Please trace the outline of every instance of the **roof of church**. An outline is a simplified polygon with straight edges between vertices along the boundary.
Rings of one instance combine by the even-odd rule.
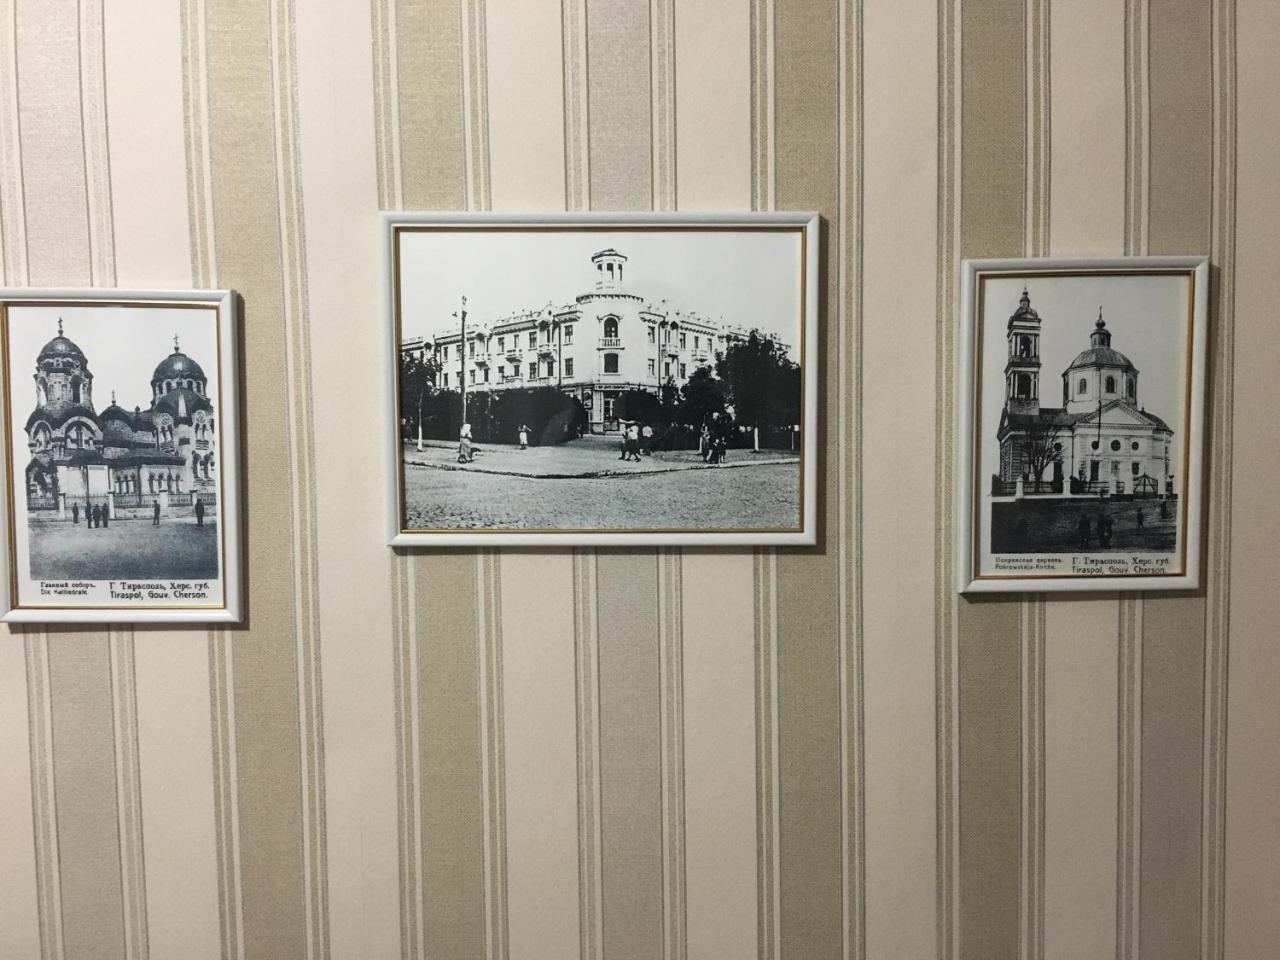
[[[1102,366],[1113,366],[1137,372],[1137,369],[1125,355],[1107,346],[1095,346],[1083,351],[1075,357],[1066,372],[1083,367]]]
[[[1042,407],[1038,414],[1013,413],[1003,412],[999,432],[1001,436],[1010,431],[1017,430],[1025,430],[1035,427],[1070,427],[1094,417],[1098,411],[1094,409],[1078,413],[1070,413],[1064,408],[1054,408]],[[1102,413],[1120,407],[1145,420],[1157,429],[1172,432],[1171,428],[1158,416],[1117,399],[1109,402],[1103,406]]]
[[[83,364],[87,362],[85,355],[79,347],[72,341],[60,333],[45,344],[41,349],[37,358],[37,363],[52,358],[72,358]]]
[[[43,420],[48,423],[50,427],[55,429],[74,417],[82,417],[100,426],[99,418],[90,406],[76,403],[57,402],[37,407],[30,415],[24,428],[29,432],[36,422]]]
[[[174,352],[161,361],[155,369],[152,380],[153,383],[170,379],[184,379],[189,378],[203,380],[207,379],[203,370],[197,362],[176,348]]]

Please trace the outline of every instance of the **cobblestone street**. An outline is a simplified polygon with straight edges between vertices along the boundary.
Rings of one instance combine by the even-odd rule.
[[[638,529],[769,529],[799,525],[800,464],[792,457],[774,452],[731,451],[727,465],[707,467],[692,450],[657,454],[638,463],[618,460],[617,442],[591,439],[571,445],[538,448],[484,447],[473,464],[456,464],[456,446],[432,446],[422,453],[406,446],[405,488],[408,526],[415,529],[468,528]]]

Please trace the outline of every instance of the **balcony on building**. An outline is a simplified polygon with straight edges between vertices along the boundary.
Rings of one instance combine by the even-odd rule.
[[[599,341],[598,349],[622,349],[621,339],[617,337],[602,337]]]
[[[541,357],[552,358],[556,355],[555,344],[548,342],[540,344],[537,348],[537,354]]]

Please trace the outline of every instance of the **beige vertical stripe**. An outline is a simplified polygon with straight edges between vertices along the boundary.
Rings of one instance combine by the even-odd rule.
[[[1141,820],[1140,955],[1144,960],[1188,954],[1200,941],[1200,856],[1201,746],[1203,731],[1204,606],[1201,598],[1165,598],[1144,604],[1142,668]]]
[[[7,284],[25,282],[27,271],[27,249],[19,117],[16,20],[17,0],[3,0],[0,4],[0,265]]]
[[[115,753],[109,649],[105,638],[59,632],[50,637],[49,652],[54,790],[57,796],[58,839],[63,931],[67,957],[126,958],[115,770],[110,760]]]
[[[562,40],[564,91],[564,126],[565,188],[566,210],[585,210],[592,206],[589,170],[591,145],[588,131],[589,109],[587,79],[587,0],[562,0]]]
[[[32,767],[35,855],[37,878],[37,899],[40,921],[41,960],[61,960],[64,956],[63,897],[58,850],[59,841],[53,759],[53,726],[48,634],[34,631],[26,637],[26,678]]]
[[[462,105],[462,71],[461,8],[459,0],[398,0],[396,8],[396,45],[401,171],[404,207],[411,209],[436,210],[457,210],[466,207],[464,116]]]
[[[755,915],[757,882],[755,774],[752,554],[746,552],[723,554],[687,549],[682,557],[685,812],[688,954],[692,958],[715,957],[752,958],[759,955],[756,926],[744,920]]]
[[[816,958],[840,956],[844,939],[840,698],[841,643],[839,628],[837,545],[830,532],[838,529],[836,502],[845,492],[829,482],[824,502],[827,542],[823,552],[780,552],[778,558],[778,622],[780,639],[778,670],[780,795],[781,943],[783,954]],[[833,5],[808,1],[778,8],[776,21],[777,203],[782,209],[815,209],[838,221],[839,23]],[[839,346],[844,324],[829,313],[825,341],[818,349],[823,409],[836,409]],[[834,479],[841,421],[829,416],[811,451],[830,465],[825,476]],[[820,276],[828,308],[838,302],[831,259],[837,239],[829,229],[822,238],[829,266]]]
[[[479,622],[477,616],[479,593],[474,555],[433,552],[420,555],[416,560],[417,632],[421,768],[421,824],[424,858],[421,890],[427,957],[483,956],[485,940],[483,849]]]
[[[759,960],[777,960],[781,957],[780,900],[779,808],[780,804],[778,674],[777,574],[776,551],[756,550],[753,557],[753,593],[755,709],[757,853],[757,939]]]
[[[485,955],[492,960],[506,960],[509,954],[508,922],[507,863],[505,714],[503,708],[504,666],[499,555],[496,551],[484,550],[476,554],[477,575],[479,582],[477,614],[480,626],[480,654],[479,658],[482,719],[481,741],[484,868]]]
[[[663,956],[668,960],[685,960],[688,953],[685,812],[685,708],[683,680],[683,594],[682,553],[679,549],[658,550],[657,604],[658,618],[659,712],[662,814],[661,837],[663,865]]]
[[[250,516],[247,549],[250,598],[248,628],[235,631],[225,691],[233,727],[226,748],[234,750],[234,765],[228,772],[238,799],[229,812],[237,818],[240,895],[238,930],[242,928],[245,956],[307,957],[313,938],[308,839],[312,797],[302,796],[305,743],[313,725],[299,701],[298,625],[293,562],[281,564],[281,549],[294,541],[289,494],[282,490],[281,477],[290,477],[291,436],[286,416],[250,420],[245,455],[256,467],[245,475]],[[290,402],[284,329],[293,298],[285,288],[296,265],[285,245],[293,227],[263,213],[278,210],[275,99],[272,64],[275,28],[268,9],[253,11],[214,1],[206,8],[209,138],[212,161],[213,230],[218,239],[217,279],[244,296],[245,407],[286,411]]]
[[[674,3],[676,96],[675,137],[680,146],[675,158],[678,205],[681,210],[745,209],[751,203],[750,22],[750,0],[706,0],[697,4]]]
[[[135,641],[142,817],[145,830],[145,867],[147,883],[147,937],[152,957],[181,956],[197,960],[221,959],[217,874],[210,707],[209,656],[205,645],[190,631],[147,630],[138,632]]]
[[[1116,914],[1117,781],[1116,694],[1118,678],[1115,646],[1116,603],[1106,598],[1052,602],[1046,605],[1045,724],[1046,779],[1044,956],[1049,960],[1110,960],[1116,956],[1116,930],[1106,919]]]
[[[677,151],[675,13],[675,0],[650,0],[650,80],[652,144],[651,209],[666,211],[676,209],[677,188]]]
[[[573,635],[573,560],[569,552],[533,553],[518,551],[501,555],[503,667],[506,680],[502,689],[506,769],[507,868],[509,949],[512,960],[540,960],[544,956],[579,957],[579,933],[574,650],[565,640]]]
[[[652,109],[650,87],[650,37],[649,4],[635,0],[586,0],[586,39],[590,121],[588,133],[590,204],[596,210],[642,210],[651,208],[653,184]]]
[[[958,613],[957,682],[959,781],[959,825],[958,956],[965,958],[1018,955],[1021,923],[1019,876],[1022,856],[1021,815],[1021,723],[1020,605],[1016,597],[976,601],[961,599]],[[961,123],[960,256],[1013,256],[1023,251],[1025,215],[1025,43],[1009,43],[1009,37],[1025,37],[1025,3],[1021,0],[1001,0],[993,3],[964,5],[960,12],[962,83]]]
[[[489,149],[493,209],[502,210],[557,210],[565,208],[565,154],[564,77],[559,65],[563,58],[561,4],[556,0],[484,0],[487,14]]]
[[[0,861],[6,865],[0,872],[0,943],[15,957],[42,958],[38,887],[33,830],[34,820],[31,740],[23,636],[5,627],[0,629],[0,729],[5,733],[0,738]]]
[[[325,785],[330,939],[333,956],[399,957],[396,845],[397,760],[389,732],[395,723],[392,649],[372,639],[390,635],[393,616],[380,500],[368,495],[369,476],[349,469],[350,462],[378,462],[382,452],[379,432],[367,429],[368,412],[352,405],[343,390],[316,389],[310,415],[330,439],[315,445],[317,591],[324,676]],[[375,113],[369,109],[374,77],[366,46],[355,39],[371,31],[368,10],[355,4],[319,4],[309,0],[299,5],[297,22],[299,139],[302,191],[307,200],[306,266],[311,316],[310,365],[316,383],[375,382],[381,377],[382,345],[379,337],[351,337],[350,322],[376,300],[380,269],[372,258],[351,258],[352,245],[376,249]]]
[[[906,72],[895,54],[904,44],[932,46],[938,31],[936,3],[869,0],[865,4],[865,142],[863,309],[868,320],[862,333],[861,398],[862,442],[866,451],[861,483],[863,551],[871,560],[863,570],[866,745],[866,956],[933,956],[937,882],[934,657],[934,608],[918,598],[932,594],[935,573],[930,559],[935,529],[932,473],[918,468],[934,456],[936,375],[932,364],[920,362],[936,349],[934,252],[937,244],[936,163],[923,164],[917,177],[902,178],[902,166],[936,150],[938,112],[936,67],[931,59]]]
[[[1205,668],[1205,603],[1202,597],[1151,597],[1144,600],[1142,613],[1140,842],[1137,937],[1141,959],[1163,957],[1194,949],[1201,935],[1203,775]],[[1213,130],[1211,11],[1207,5],[1182,1],[1150,5],[1147,12],[1149,31],[1149,249],[1151,253],[1204,252],[1209,245],[1212,212]]]
[[[603,914],[603,956],[609,960],[663,956],[662,790],[657,559],[653,553],[600,552],[598,562],[599,715]]]
[[[1275,890],[1280,889],[1280,832],[1275,829],[1275,798],[1280,795],[1280,766],[1259,759],[1272,757],[1280,730],[1280,699],[1276,695],[1275,679],[1280,673],[1280,647],[1275,642],[1276,624],[1280,622],[1280,593],[1275,588],[1274,564],[1257,560],[1273,556],[1280,529],[1280,514],[1274,508],[1275,444],[1241,442],[1233,452],[1232,493],[1230,689],[1227,758],[1225,957],[1265,956],[1280,939],[1280,911],[1276,910]],[[1233,418],[1235,435],[1244,438],[1275,435],[1266,410],[1278,370],[1275,350],[1253,349],[1274,334],[1270,308],[1280,297],[1280,277],[1275,269],[1275,224],[1280,221],[1280,182],[1275,178],[1274,147],[1280,140],[1280,116],[1274,109],[1274,92],[1280,84],[1280,63],[1273,54],[1280,37],[1280,6],[1252,3],[1238,6],[1239,146],[1235,335],[1242,347],[1235,352]]]

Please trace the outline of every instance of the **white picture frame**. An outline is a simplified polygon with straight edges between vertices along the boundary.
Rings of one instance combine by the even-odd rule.
[[[381,214],[380,231],[382,249],[385,380],[386,494],[387,540],[391,546],[487,546],[656,545],[808,545],[817,542],[817,452],[815,447],[818,419],[818,316],[819,302],[818,275],[820,251],[819,216],[810,212],[703,214],[660,213],[582,213],[560,214],[433,213],[390,212]],[[795,523],[752,529],[751,518],[739,502],[734,508],[741,510],[746,521],[740,527],[718,525],[715,529],[611,525],[550,525],[518,526],[497,521],[491,526],[454,525],[450,518],[415,524],[407,517],[406,470],[421,467],[419,461],[406,464],[405,441],[406,417],[402,408],[401,379],[402,356],[416,331],[406,328],[402,314],[412,312],[404,301],[431,303],[423,312],[448,316],[448,306],[461,313],[471,308],[456,306],[455,291],[438,290],[447,301],[436,300],[433,293],[406,292],[411,284],[405,277],[425,264],[440,261],[440,252],[462,235],[472,244],[473,255],[459,261],[461,273],[485,257],[483,245],[487,236],[499,236],[515,246],[504,247],[508,257],[503,267],[518,277],[511,284],[523,283],[519,276],[530,276],[534,268],[524,261],[519,237],[539,238],[549,244],[564,242],[566,251],[573,244],[569,240],[587,242],[607,259],[617,254],[617,282],[622,285],[624,253],[618,253],[624,242],[641,234],[651,237],[657,232],[684,241],[683,250],[691,253],[699,249],[709,251],[711,246],[699,247],[698,243],[711,244],[716,238],[742,235],[775,236],[789,244],[794,240],[794,271],[773,266],[767,255],[744,265],[740,275],[763,287],[765,296],[779,295],[776,284],[764,284],[760,277],[774,268],[778,276],[785,276],[785,297],[791,297],[795,305],[795,315],[786,317],[786,323],[794,323],[794,341],[787,335],[771,336],[789,350],[787,354],[799,368],[801,382],[799,390],[800,416],[790,430],[790,441],[798,446],[795,456],[797,474],[793,480],[788,476],[784,482],[795,484]],[[604,436],[608,435],[610,409],[607,385],[589,384],[584,377],[578,376],[582,390],[574,395],[587,413],[580,413],[593,437],[598,425]],[[424,233],[443,246],[433,247],[437,256],[413,252],[404,237]],[[500,335],[499,317],[486,316],[477,308],[473,318],[488,327],[488,345],[483,348],[491,351]],[[439,357],[441,349],[450,348],[443,335],[432,339],[430,329],[423,336],[422,357]],[[571,369],[573,357],[566,357],[563,350],[563,334],[558,334],[556,368],[563,376],[555,385],[565,393],[566,368]],[[489,353],[488,362],[495,375],[511,370],[533,369],[523,357],[510,368]],[[774,470],[773,478],[782,477],[786,450],[775,449],[779,462],[769,466],[752,465],[753,471]],[[556,304],[571,304],[570,298],[590,290],[585,281],[578,289],[564,289]],[[759,473],[737,471],[743,486],[762,482]],[[678,305],[659,307],[649,303],[650,307],[664,316],[672,316]],[[660,352],[663,333],[657,327],[667,325],[665,320],[652,322]],[[707,366],[714,363],[715,352],[704,349],[699,355]],[[518,437],[504,438],[503,449],[492,452],[506,454],[506,448],[517,443]],[[673,287],[680,287],[672,276],[680,273],[678,269],[661,277]],[[524,290],[504,288],[509,299],[518,299]],[[458,357],[456,375],[465,378],[465,363]],[[594,260],[588,265],[584,258],[580,266],[595,266],[604,272],[605,263]],[[753,326],[756,318],[737,318],[744,328]],[[699,479],[714,485],[711,472],[699,474]],[[715,283],[732,285],[725,275],[715,275]],[[662,368],[656,361],[651,373],[660,380]],[[485,441],[480,442],[482,464],[488,454]],[[585,353],[578,366],[595,361]],[[620,341],[637,334],[622,330]],[[608,264],[610,272],[600,274],[600,278],[611,278],[613,264]],[[460,328],[456,336],[460,348],[464,328]],[[728,460],[741,459],[738,452],[730,452]],[[427,417],[420,413],[417,421],[420,428]],[[549,484],[557,481],[541,479],[530,482]],[[437,378],[444,378],[450,371],[434,373]],[[734,471],[725,470],[720,478],[734,475]],[[592,351],[596,350],[595,330],[592,334]],[[611,449],[610,456],[616,461],[618,449]],[[641,375],[631,379],[641,382],[645,373],[641,367]],[[433,441],[419,439],[418,448]],[[444,364],[456,362],[450,353]],[[658,272],[650,261],[651,277]],[[442,459],[451,454],[447,450],[438,455]],[[540,302],[527,304],[531,309],[540,306]],[[690,335],[688,349],[693,350],[693,339]],[[576,443],[587,439],[586,430]],[[612,341],[607,338],[597,340],[601,344]],[[443,470],[449,465],[443,462],[437,466]],[[642,259],[637,248],[636,264]],[[458,447],[459,441],[455,437],[451,444]],[[654,465],[647,457],[644,466]],[[772,442],[780,443],[775,432]],[[716,442],[708,439],[708,449]],[[654,341],[650,340],[648,349],[653,349]],[[487,289],[487,284],[479,284],[480,289]],[[716,259],[709,252],[706,259]],[[550,302],[547,309],[557,309]],[[446,388],[448,380],[438,385]],[[634,272],[628,267],[628,278]],[[704,346],[712,346],[709,338]]]
[[[956,586],[961,593],[1193,590],[1200,587],[1206,360],[1209,263],[1200,255],[1100,259],[965,259],[961,271],[955,506]],[[1062,368],[1061,407],[1053,377]]]
[[[0,619],[10,623],[238,623],[243,615],[238,299],[231,290],[0,288],[0,397],[4,397],[4,509],[0,511]],[[30,346],[44,343],[33,359]]]

